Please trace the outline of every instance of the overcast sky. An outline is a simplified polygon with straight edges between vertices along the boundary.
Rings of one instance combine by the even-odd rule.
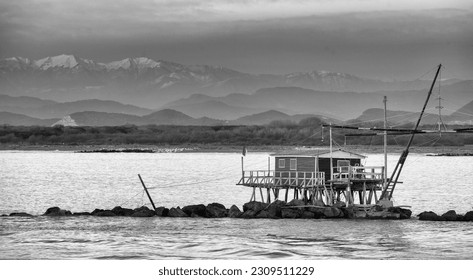
[[[34,59],[62,54],[73,54],[103,62],[107,62],[128,57],[146,56],[156,60],[161,59],[186,64],[205,64],[222,66],[245,72],[256,73],[285,73],[301,71],[324,70],[343,72],[365,77],[388,79],[415,79],[442,62],[446,67],[445,76],[473,80],[473,0],[436,1],[432,0],[306,0],[291,1],[285,0],[205,0],[130,0],[0,0],[0,57],[22,56]]]

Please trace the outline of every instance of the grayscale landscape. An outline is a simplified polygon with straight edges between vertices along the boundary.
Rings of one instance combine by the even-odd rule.
[[[473,260],[473,207],[473,2],[468,0],[433,1],[345,0],[241,0],[135,0],[28,0],[0,2],[0,260],[214,260]],[[405,280],[403,264],[400,268],[355,273],[344,278],[393,276]],[[463,269],[452,269],[448,277],[466,276],[468,265]],[[430,263],[432,270],[418,270],[430,274],[444,266]],[[0,261],[1,271],[10,264]]]

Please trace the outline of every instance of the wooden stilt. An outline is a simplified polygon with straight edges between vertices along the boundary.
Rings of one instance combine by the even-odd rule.
[[[287,203],[288,198],[289,188],[284,189],[286,190],[285,195],[285,202]]]
[[[261,198],[261,200],[264,204],[264,199],[262,189],[263,188],[259,187]]]
[[[371,187],[369,191],[368,199],[367,204],[371,204],[373,193],[373,187]]]
[[[361,204],[366,204],[366,182],[363,182],[363,203]]]
[[[270,204],[271,202],[271,189],[269,188],[267,188],[267,203]]]

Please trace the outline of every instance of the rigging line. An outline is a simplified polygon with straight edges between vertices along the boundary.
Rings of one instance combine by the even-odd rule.
[[[144,193],[144,190],[143,190],[139,192],[133,196],[129,199],[125,201],[120,204],[117,205],[121,206],[125,204],[126,203],[127,203],[133,199],[140,194]]]

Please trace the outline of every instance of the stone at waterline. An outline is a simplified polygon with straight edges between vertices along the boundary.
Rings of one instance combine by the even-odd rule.
[[[240,218],[247,219],[255,218],[259,212],[263,211],[262,210],[257,212],[253,210],[248,210],[244,212],[243,212],[240,217]]]
[[[92,213],[90,214],[95,216],[99,213],[105,211],[104,209],[95,209],[91,212]]]
[[[73,214],[68,210],[65,210],[61,209],[58,207],[51,207],[50,209],[49,207],[43,215],[48,216],[68,216]]]
[[[268,211],[267,210],[263,210],[259,212],[255,217],[256,218],[261,219],[265,219],[270,218],[269,215]]]
[[[132,216],[134,214],[134,210],[133,209],[123,208],[120,206],[116,206],[111,210],[115,215],[120,216]]]
[[[169,209],[161,206],[162,207],[157,207],[156,210],[156,215],[162,217],[167,217],[169,212]]]
[[[282,218],[286,218],[291,219],[300,218],[302,215],[303,210],[299,208],[287,208],[287,207],[281,209],[281,214]]]
[[[179,208],[175,208],[173,207],[169,209],[168,217],[188,217],[188,215],[178,207]]]
[[[399,213],[400,215],[399,219],[409,219],[411,217],[412,213],[412,211],[411,210],[398,207],[391,207],[387,209],[389,210],[388,211],[392,213]]]
[[[110,210],[105,210],[100,212],[99,212],[95,214],[95,216],[104,217],[109,217],[118,216]]]
[[[343,217],[343,213],[339,208],[335,207],[327,207],[325,208],[324,209],[324,216],[327,218],[339,218]]]
[[[282,207],[285,207],[286,205],[287,204],[283,201],[279,200],[276,200],[269,204],[265,210],[266,210],[268,214],[268,218],[276,219],[277,218],[281,218],[282,216],[281,211]]]
[[[34,216],[30,214],[25,212],[12,212],[14,213],[10,213],[10,215],[8,215],[13,217],[15,216],[18,217],[32,217]]]
[[[304,210],[307,211],[312,212],[314,215],[314,219],[319,219],[324,217],[324,211],[325,207],[308,207]]]
[[[431,211],[424,211],[418,215],[419,219],[419,220],[434,221],[443,221],[446,219],[442,217],[437,215],[437,214]]]
[[[326,206],[324,202],[321,200],[316,200],[313,202],[313,206],[324,207]]]
[[[227,217],[228,213],[228,211],[225,207],[224,205],[217,203],[212,203],[206,206],[206,216],[210,218],[218,218]]]
[[[301,217],[303,219],[313,219],[315,218],[315,214],[313,212],[309,211],[303,211]]]
[[[145,206],[143,206],[138,208],[137,208],[133,210],[134,212],[132,215],[132,217],[151,217],[156,215],[156,212],[152,210]]]
[[[349,219],[351,219],[355,218],[356,214],[355,216],[355,211],[354,207],[350,206],[351,207],[346,207],[338,208],[343,212],[343,216]]]
[[[92,214],[88,212],[75,212],[74,211],[73,216],[89,216]]]
[[[296,199],[295,199],[291,200],[291,201],[287,203],[287,206],[303,206],[305,205],[304,201]]]
[[[463,218],[464,221],[473,221],[473,211],[470,211],[466,213]]]
[[[447,221],[457,221],[457,216],[456,211],[452,210],[450,210],[440,216],[442,217]]]
[[[228,217],[233,218],[239,218],[242,214],[242,212],[240,210],[236,205],[232,205],[229,210],[228,213]]]
[[[189,216],[195,216],[206,217],[206,206],[202,204],[199,204],[195,205],[189,205],[182,208],[182,212],[183,211]]]
[[[247,211],[251,210],[257,214],[259,212],[267,207],[268,205],[269,204],[257,201],[250,201],[252,202],[248,202],[243,205],[243,212],[247,212]]]

